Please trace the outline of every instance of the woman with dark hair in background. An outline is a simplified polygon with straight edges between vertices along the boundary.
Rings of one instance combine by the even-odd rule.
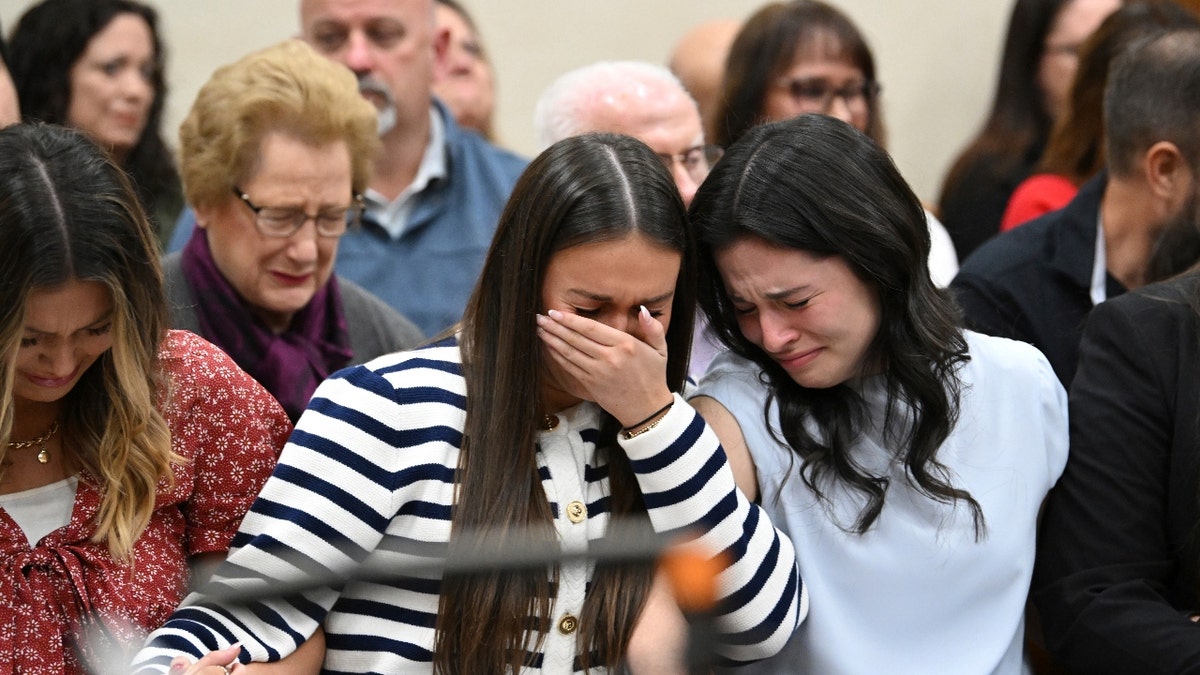
[[[982,243],[999,232],[1001,219],[1014,188],[1033,171],[1056,120],[1062,115],[1078,63],[1079,46],[1120,4],[1120,0],[1016,0],[1008,27],[994,100],[982,129],[954,161],[944,181],[938,211],[952,238],[960,258],[964,260]]]
[[[796,0],[767,4],[748,19],[734,41],[726,65],[723,96],[717,116],[718,145],[729,146],[757,124],[784,120],[806,113],[828,114],[846,122],[884,146],[884,127],[873,55],[864,37],[848,16],[834,7],[818,0]],[[947,286],[958,270],[958,258],[948,233],[932,214],[926,213],[931,244],[928,267],[937,285]]]
[[[268,476],[291,427],[276,401],[217,348],[190,333],[167,330],[161,271],[152,231],[124,173],[77,131],[45,125],[15,125],[0,131],[0,434],[0,672],[70,673],[113,672],[182,599],[189,585],[189,562],[203,577],[207,566],[222,559],[239,522]]]
[[[326,670],[337,672],[537,673],[612,672],[626,663],[633,672],[662,673],[672,657],[657,635],[680,623],[662,623],[675,607],[656,593],[651,564],[594,564],[578,560],[525,570],[442,576],[437,563],[460,538],[483,533],[490,549],[533,539],[583,552],[615,526],[643,523],[662,533],[692,532],[708,553],[732,552],[716,581],[715,635],[704,646],[733,664],[769,656],[783,646],[807,608],[790,544],[738,490],[718,440],[678,393],[684,385],[695,304],[695,251],[680,193],[660,158],[641,142],[627,137],[601,134],[572,137],[548,147],[523,173],[504,212],[458,335],[426,347],[342,371],[320,385],[265,489],[239,535],[240,544],[208,589],[231,599],[324,573],[312,592],[239,605],[196,594],[152,638],[136,663],[140,673],[161,673],[200,657],[187,672],[197,673],[287,656],[321,624],[327,637]],[[362,570],[413,570],[403,579],[355,579]]]
[[[1129,45],[1156,32],[1172,29],[1198,27],[1197,17],[1171,0],[1130,0],[1106,19],[1081,47],[1078,68],[1062,116],[1055,125],[1045,151],[1036,168],[1037,172],[1018,185],[1008,203],[1001,224],[1001,230],[1007,230],[1066,205],[1077,193],[1081,185],[1101,170],[1105,164],[1103,145],[1103,99],[1110,63]]]
[[[137,194],[156,231],[160,246],[168,240],[183,203],[178,171],[160,130],[167,89],[164,77],[164,55],[155,9],[134,0],[43,0],[29,8],[16,24],[10,39],[11,60],[8,65],[17,89],[23,119],[77,127],[114,157],[115,161],[132,177]]]
[[[1067,461],[1066,395],[1045,358],[1028,344],[963,331],[950,296],[934,286],[924,268],[928,249],[923,209],[884,151],[852,127],[824,115],[807,115],[754,129],[728,150],[698,191],[690,211],[701,249],[700,305],[728,351],[715,359],[692,401],[719,436],[744,492],[764,505],[776,524],[793,538],[813,610],[782,654],[741,672],[1021,674],[1023,670],[1024,607],[1034,562],[1035,526],[1039,507]]]

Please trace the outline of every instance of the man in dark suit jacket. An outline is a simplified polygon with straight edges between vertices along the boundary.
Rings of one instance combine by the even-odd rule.
[[[1200,610],[1197,581],[1200,570],[1200,512],[1196,496],[1200,480],[1200,321],[1200,274],[1193,274],[1143,288],[1099,306],[1089,317],[1080,348],[1078,370],[1070,395],[1070,460],[1046,507],[1039,543],[1033,595],[1051,653],[1072,672],[1095,674],[1111,673],[1172,674],[1200,672],[1200,627],[1192,620]]]
[[[1200,33],[1185,31],[1162,35],[1130,50],[1114,62],[1105,95],[1106,149],[1110,170],[1084,186],[1069,206],[989,241],[967,259],[951,285],[963,309],[968,327],[980,332],[1027,341],[1043,351],[1066,387],[1073,379],[1083,321],[1096,303],[1184,269],[1196,260],[1200,203],[1200,118]]]

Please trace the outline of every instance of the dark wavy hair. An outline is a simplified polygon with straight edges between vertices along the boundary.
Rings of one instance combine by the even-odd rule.
[[[695,303],[695,247],[680,194],[659,157],[639,140],[612,134],[589,134],[560,140],[534,159],[521,176],[503,212],[480,277],[465,312],[461,332],[467,396],[458,489],[452,520],[455,533],[484,529],[500,538],[527,530],[554,538],[553,517],[538,472],[536,434],[540,416],[541,348],[534,316],[543,309],[541,292],[547,267],[556,252],[587,243],[616,240],[638,233],[683,256],[666,337],[668,347],[667,386],[678,392],[685,382]],[[442,584],[434,659],[435,672],[443,674],[515,673],[521,669],[526,649],[541,644],[552,618],[551,580],[542,571],[445,578]],[[650,586],[653,572],[648,566],[601,566],[591,580],[578,631],[580,656],[583,666],[617,668]],[[608,463],[612,522],[644,519],[645,507],[629,462],[615,440],[620,424],[607,413],[596,446]]]
[[[961,385],[956,370],[969,358],[956,307],[950,297],[933,285],[925,266],[930,244],[923,208],[888,156],[876,143],[844,122],[822,115],[806,115],[755,128],[730,148],[698,191],[689,211],[700,249],[699,302],[718,338],[735,353],[757,363],[771,392],[764,415],[768,415],[772,399],[778,403],[783,442],[801,459],[800,477],[828,505],[830,484],[837,481],[864,497],[864,505],[850,530],[864,534],[881,513],[889,485],[888,477],[870,474],[850,455],[850,446],[860,437],[868,411],[860,394],[848,382],[826,389],[810,389],[797,384],[782,367],[744,336],[714,258],[714,252],[751,237],[820,257],[837,256],[880,298],[880,327],[869,348],[868,361],[882,365],[887,397],[885,424],[900,453],[912,486],[928,497],[942,503],[966,502],[972,510],[977,537],[983,534],[983,513],[971,494],[952,485],[948,470],[939,462],[938,450],[957,421]],[[808,431],[806,419],[815,422],[817,433]]]
[[[0,385],[0,460],[11,431],[14,366],[21,339],[27,299],[33,290],[56,288],[71,280],[96,282],[105,287],[112,298],[112,346],[89,367],[64,400],[63,433],[71,439],[65,451],[86,470],[85,480],[93,480],[102,495],[93,540],[106,542],[114,557],[127,557],[153,514],[158,481],[172,478],[170,433],[157,405],[167,396],[169,384],[160,374],[157,350],[166,334],[167,313],[157,249],[151,230],[125,174],[78,131],[55,126],[19,124],[0,130],[0,270],[0,362],[4,372]]]
[[[868,82],[876,82],[874,58],[865,38],[849,17],[836,8],[819,0],[795,0],[768,4],[760,9],[747,20],[733,42],[727,59],[721,100],[716,115],[716,136],[713,142],[726,147],[737,141],[746,131],[764,121],[763,112],[767,94],[773,82],[789,68],[799,55],[820,45],[833,50],[832,57],[846,62],[859,69]],[[884,128],[877,98],[872,96],[866,133],[880,144],[884,145]]]
[[[71,94],[70,70],[83,54],[90,40],[120,14],[135,14],[145,20],[150,29],[155,57],[152,84],[155,93],[142,135],[122,163],[122,168],[131,176],[142,206],[153,220],[157,215],[154,210],[161,201],[177,198],[179,189],[179,174],[171,153],[160,132],[167,89],[164,76],[165,54],[158,28],[158,15],[152,7],[133,0],[44,0],[30,8],[21,16],[10,37],[8,66],[16,87],[23,120],[66,125]],[[155,223],[161,231],[173,227],[174,223]]]

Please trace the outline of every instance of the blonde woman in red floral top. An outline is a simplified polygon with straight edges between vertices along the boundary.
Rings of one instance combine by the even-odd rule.
[[[241,520],[272,468],[291,426],[273,398],[218,349],[192,334],[165,330],[165,306],[154,236],[123,173],[77,132],[51,126],[19,125],[0,131],[0,397],[0,574],[0,674],[115,672],[131,650],[172,612],[189,587],[191,570],[222,559]]]

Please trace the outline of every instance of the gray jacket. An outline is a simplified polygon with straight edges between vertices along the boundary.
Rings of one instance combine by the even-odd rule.
[[[338,285],[347,326],[352,357],[349,366],[364,363],[381,355],[414,347],[424,341],[424,336],[413,323],[360,286],[339,276]],[[182,271],[180,252],[167,255],[163,260],[164,282],[172,328],[187,330],[208,338],[201,333],[195,306],[203,300],[195,296]]]

